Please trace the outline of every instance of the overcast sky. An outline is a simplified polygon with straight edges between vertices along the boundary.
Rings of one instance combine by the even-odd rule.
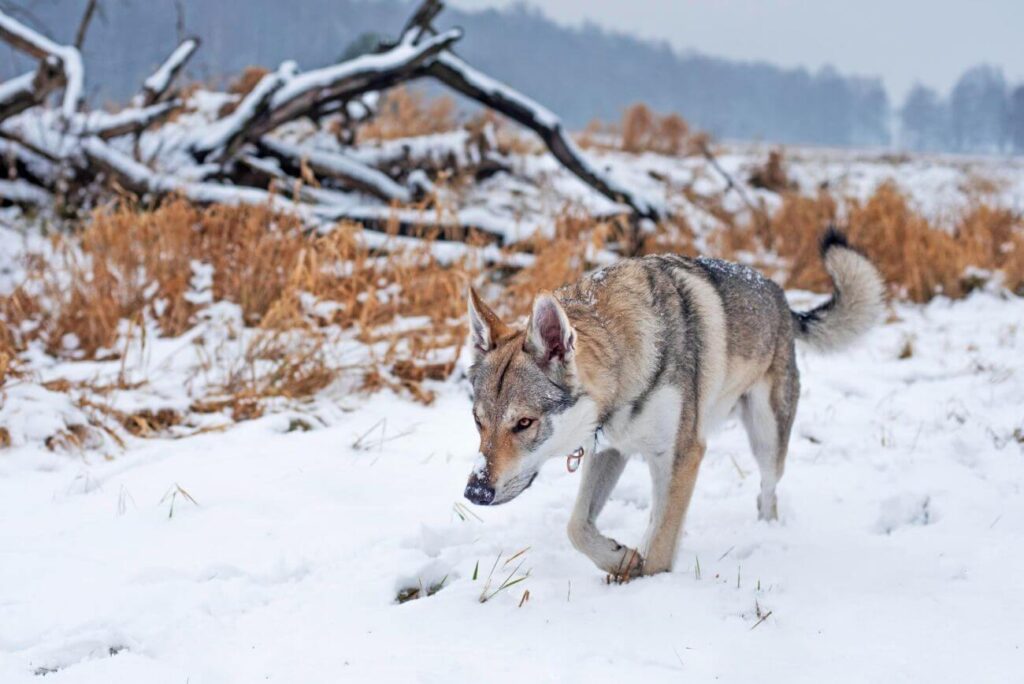
[[[846,73],[881,76],[897,104],[915,80],[946,91],[965,68],[984,61],[1001,66],[1010,82],[1024,81],[1024,0],[533,0],[529,3],[560,23],[577,24],[589,20],[602,26],[643,37],[667,40],[678,49],[689,49],[729,58],[766,60],[785,66],[805,66],[814,69],[829,62]],[[514,0],[451,0],[451,4],[469,8],[502,7]]]

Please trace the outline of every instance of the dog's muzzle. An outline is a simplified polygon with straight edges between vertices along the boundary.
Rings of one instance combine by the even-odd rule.
[[[473,476],[469,481],[464,492],[465,498],[477,505],[489,505],[494,501],[495,495],[495,489],[484,480]]]

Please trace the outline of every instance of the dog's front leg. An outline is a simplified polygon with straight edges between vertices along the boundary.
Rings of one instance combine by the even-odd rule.
[[[624,469],[627,459],[616,449],[606,449],[583,460],[580,487],[568,528],[569,537],[575,548],[585,554],[601,569],[613,575],[636,574],[640,559],[636,552],[601,534],[596,525],[596,520]]]
[[[684,439],[674,451],[649,458],[653,490],[650,521],[645,543],[643,574],[654,574],[671,570],[685,515],[689,505],[704,452],[704,445],[695,439]]]

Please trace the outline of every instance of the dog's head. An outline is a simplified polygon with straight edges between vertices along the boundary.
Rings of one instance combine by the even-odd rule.
[[[517,330],[503,323],[471,288],[469,295],[469,316],[473,360],[469,375],[474,391],[473,416],[480,435],[480,454],[465,490],[465,497],[479,505],[495,505],[514,499],[533,482],[542,463],[549,458],[566,456],[592,435],[597,425],[596,406],[579,385],[576,363],[576,333],[561,305],[552,295],[544,294],[536,297],[526,330]]]

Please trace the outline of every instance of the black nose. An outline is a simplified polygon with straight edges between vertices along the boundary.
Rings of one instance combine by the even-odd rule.
[[[474,478],[469,481],[465,490],[464,495],[468,500],[477,505],[489,505],[493,502],[495,495],[495,489],[483,481]]]

